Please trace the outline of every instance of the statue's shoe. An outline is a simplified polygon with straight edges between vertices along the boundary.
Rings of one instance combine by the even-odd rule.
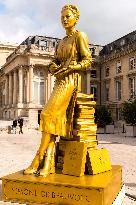
[[[39,174],[39,176],[47,177],[50,173],[50,171],[46,169],[40,169]]]
[[[38,170],[34,168],[30,166],[31,167],[29,167],[23,171],[23,174],[26,175],[31,175],[36,173],[37,171]]]

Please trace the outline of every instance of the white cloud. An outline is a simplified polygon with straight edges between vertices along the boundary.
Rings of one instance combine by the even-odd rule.
[[[105,44],[110,42],[136,29],[135,25],[136,19],[135,13],[136,7],[136,0],[72,0],[58,0],[60,1],[52,0],[4,0],[0,0],[0,4],[2,3],[5,7],[4,11],[0,15],[0,41],[8,41],[17,42],[21,43],[27,36],[32,35],[44,35],[56,37],[60,37],[64,36],[64,31],[60,23],[60,12],[63,5],[72,3],[75,4],[79,7],[81,15],[80,20],[78,26],[79,30],[85,31],[89,35],[90,42],[98,44]]]

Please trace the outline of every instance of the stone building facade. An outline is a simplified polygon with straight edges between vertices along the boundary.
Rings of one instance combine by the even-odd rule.
[[[136,40],[136,31],[133,31],[133,32],[126,35],[120,38],[109,44],[105,45],[100,53],[100,64],[101,74],[100,78],[101,84],[101,104],[108,106],[111,110],[112,112],[113,118],[115,121],[122,120],[121,111],[122,103],[127,100],[134,97],[136,94]]]
[[[18,45],[19,44],[12,44],[8,42],[6,43],[0,42],[0,70],[1,68],[5,63],[6,61],[6,59],[15,49]]]
[[[6,62],[2,67],[0,75],[0,79],[2,94],[2,98],[0,108],[0,119],[12,119],[20,117],[24,117],[29,118],[29,122],[31,122],[31,126],[35,126],[38,122],[38,118],[43,106],[48,100],[54,85],[54,77],[50,75],[47,71],[47,66],[54,55],[54,50],[59,40],[55,38],[51,38],[40,36],[30,36],[23,42],[7,57]]]
[[[1,109],[2,103],[3,105],[5,100],[4,98],[5,92],[6,92],[4,83],[3,82],[3,74],[2,67],[4,63],[5,65],[6,59],[15,49],[18,45],[17,44],[5,43],[0,42],[0,118],[1,116]]]
[[[53,89],[55,78],[49,74],[47,66],[54,56],[54,51],[59,39],[55,38],[48,37],[42,36],[30,36],[18,46],[15,49],[6,59],[5,63],[2,67],[0,71],[1,100],[0,103],[0,119],[7,119],[5,120],[21,117],[27,118],[29,122],[29,126],[33,127],[37,127],[39,121],[40,113],[44,106],[47,102]],[[82,92],[86,93],[90,93],[90,69],[86,72],[82,73],[83,82],[82,85]],[[90,45],[90,50],[97,49],[99,46]],[[93,53],[94,61],[95,61],[94,66],[96,63],[96,54],[98,51]],[[93,70],[97,70],[94,67]]]
[[[59,39],[45,36],[30,36],[18,46],[16,45],[5,45],[0,44],[0,67],[1,65],[0,74],[0,119],[12,119],[17,118],[20,116],[28,118],[31,123],[31,126],[37,126],[41,110],[48,100],[53,89],[55,78],[48,73],[47,66],[54,56],[54,51]],[[82,92],[90,94],[94,94],[94,99],[97,103],[97,106],[106,105],[111,109],[114,121],[122,120],[121,111],[122,103],[127,100],[135,96],[136,92],[136,31],[133,32],[128,34],[103,47],[98,45],[94,45],[90,44],[90,48],[93,58],[93,63],[91,68],[87,71],[82,73]]]

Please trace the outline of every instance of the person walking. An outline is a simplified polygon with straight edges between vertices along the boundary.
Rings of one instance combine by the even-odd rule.
[[[22,133],[23,135],[22,127],[23,129],[23,118],[19,118],[18,120],[19,128],[20,126],[19,134]]]
[[[13,127],[13,133],[16,134],[17,121],[15,118],[13,121],[12,129]]]

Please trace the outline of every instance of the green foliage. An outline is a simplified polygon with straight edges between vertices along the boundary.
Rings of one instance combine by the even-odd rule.
[[[105,125],[111,124],[113,121],[111,115],[111,113],[106,106],[100,106],[100,107],[96,109],[96,122],[98,127],[105,127]]]
[[[123,104],[122,110],[122,114],[126,123],[132,125],[136,125],[136,99],[132,99],[132,100],[125,101]]]

